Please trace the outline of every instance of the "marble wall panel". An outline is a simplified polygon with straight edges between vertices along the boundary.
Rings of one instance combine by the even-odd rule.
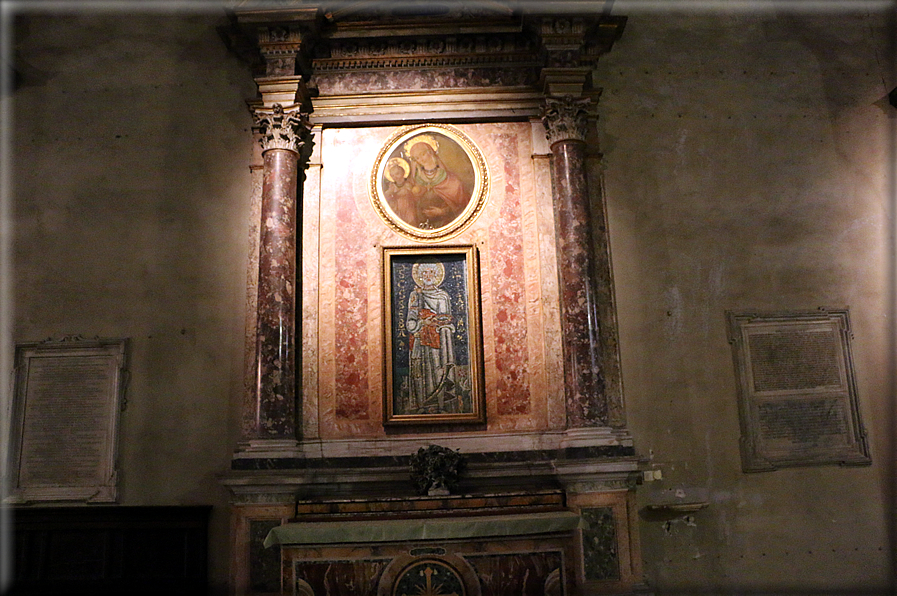
[[[354,196],[341,186],[331,199],[335,204],[335,225],[339,238],[334,247],[335,299],[334,326],[335,340],[335,415],[337,419],[350,420],[362,420],[370,418],[371,414],[368,407],[369,386],[368,381],[368,363],[367,288],[369,284],[376,284],[377,280],[368,278],[367,264],[368,254],[364,226],[358,215]]]
[[[476,244],[480,252],[481,302],[488,431],[532,430],[548,427],[550,374],[546,368],[542,302],[544,288],[556,288],[556,281],[546,284],[542,236],[554,230],[542,221],[546,208],[539,202],[550,196],[550,189],[537,189],[537,184],[551,183],[543,176],[535,177],[530,123],[492,123],[459,126],[483,151],[490,173],[490,196],[478,219],[460,234],[436,243],[421,243],[402,238],[382,222],[370,202],[367,185],[377,153],[396,128],[380,127],[324,130],[320,138],[321,160],[319,234],[319,290],[316,304],[305,304],[306,316],[318,313],[318,347],[304,346],[304,357],[317,358],[319,374],[317,414],[322,438],[382,436],[383,349],[382,308],[382,247]]]
[[[490,240],[488,258],[492,264],[490,281],[493,299],[493,312],[495,347],[495,370],[497,378],[495,398],[498,416],[530,414],[526,311],[523,304],[526,293],[524,287],[524,264],[522,244],[522,223],[520,193],[520,172],[517,147],[519,138],[511,133],[493,136],[493,149],[498,162],[496,167],[502,167],[504,175],[504,197],[499,217],[490,223],[489,234]]]
[[[474,229],[481,246],[481,266],[485,371],[489,430],[504,431],[543,429],[547,427],[546,383],[541,318],[543,264],[541,259],[538,199],[541,193],[535,192],[536,179],[531,156],[533,151],[529,124],[471,124],[468,132],[483,151],[490,168],[491,181],[490,202]]]
[[[318,355],[319,327],[317,298],[319,294],[319,256],[321,180],[322,169],[321,156],[321,130],[317,128],[312,131],[313,137],[313,151],[306,170],[301,199],[300,267],[301,277],[299,284],[301,292],[301,309],[300,326],[301,348],[296,351],[300,354],[301,380],[301,417],[300,438],[305,439],[319,438],[318,391],[319,362]]]
[[[364,176],[360,156],[369,154],[364,142],[351,130],[324,130],[322,137],[322,171],[320,205],[320,247],[319,270],[320,281],[319,326],[319,418],[322,438],[346,436],[369,436],[378,432],[380,415],[369,404],[373,390],[369,380],[370,344],[379,340],[379,333],[368,326],[368,284],[379,286],[377,278],[369,279],[368,262],[377,258],[368,238],[368,226],[359,211],[366,206],[356,195],[357,179]],[[375,335],[369,343],[370,332]]]
[[[307,594],[309,587],[314,595],[343,596],[377,596],[380,576],[390,559],[358,559],[360,560],[294,561],[295,588],[287,593],[294,594]]]
[[[251,177],[251,192],[249,210],[248,258],[246,278],[246,293],[245,297],[246,309],[245,322],[243,395],[240,420],[241,438],[247,440],[255,438],[256,430],[256,345],[258,282],[258,267],[262,190],[264,167],[259,164],[250,167]]]
[[[580,512],[588,527],[582,531],[584,568],[586,580],[607,580],[620,578],[618,549],[613,511],[611,507],[597,507],[595,508],[583,508]]]
[[[537,76],[534,71],[525,71],[521,69],[493,68],[452,68],[425,70],[420,69],[392,71],[323,73],[316,76],[317,87],[322,96],[379,92],[415,91],[425,89],[455,89],[473,87],[510,86],[516,87],[529,86],[536,82]]]
[[[482,596],[559,596],[564,593],[562,576],[564,560],[562,551],[550,551],[548,552],[520,553],[511,554],[470,556],[465,558],[474,568],[480,583]]]
[[[255,592],[269,593],[280,591],[281,579],[281,559],[279,549],[264,548],[263,542],[269,532],[281,523],[280,520],[249,520],[249,585],[251,590]]]
[[[531,124],[533,147],[532,161],[534,173],[533,188],[533,200],[535,204],[536,236],[539,240],[540,285],[541,291],[539,309],[542,337],[541,349],[544,360],[543,376],[546,405],[547,427],[554,429],[566,428],[566,410],[564,402],[562,331],[561,327],[555,224],[554,200],[551,187],[550,154],[544,126],[540,120]]]
[[[517,158],[520,168],[521,232],[525,297],[524,306],[527,319],[527,351],[529,382],[529,400],[531,404],[529,419],[533,427],[542,429],[548,427],[549,396],[545,345],[546,341],[542,309],[544,296],[542,278],[545,274],[553,275],[553,270],[541,258],[541,241],[539,195],[536,190],[537,182],[535,163],[532,158],[533,148],[528,138],[521,130],[521,142],[517,143],[518,154]],[[550,198],[550,186],[547,190]]]

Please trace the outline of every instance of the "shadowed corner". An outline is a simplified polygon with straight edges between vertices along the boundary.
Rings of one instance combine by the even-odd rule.
[[[12,304],[11,295],[12,264],[11,255],[12,243],[11,182],[10,178],[11,168],[11,95],[20,83],[21,74],[14,64],[12,48],[12,23],[9,10],[0,10],[0,101],[0,379],[2,383],[0,387],[0,593],[6,594],[13,580],[13,549],[12,516],[10,509],[5,503],[8,492],[8,474],[9,426],[6,422],[10,417],[12,377]]]
[[[890,157],[886,174],[886,191],[890,196],[890,200],[885,202],[886,214],[885,221],[890,222],[890,229],[887,235],[887,253],[891,259],[886,291],[888,320],[887,337],[888,368],[887,375],[887,413],[890,429],[897,428],[897,367],[897,222],[895,218],[897,214],[897,86],[886,95],[891,108],[888,115],[887,128],[888,148]],[[885,484],[885,503],[890,505],[890,512],[897,510],[897,460],[894,456],[897,446],[897,439],[894,432],[889,432],[886,439],[885,472],[887,480]],[[897,516],[889,515],[887,528],[888,550],[891,554],[888,583],[889,588],[894,594],[897,589]],[[893,33],[897,24],[897,4],[892,4],[887,21],[892,34],[888,38],[887,51],[889,72],[893,73],[897,72],[897,36]]]
[[[888,138],[890,155],[887,188],[890,193],[890,200],[887,204],[888,211],[886,221],[892,222],[888,238],[888,254],[891,259],[887,295],[890,314],[888,321],[888,380],[888,415],[891,429],[897,428],[897,351],[897,223],[894,218],[897,214],[897,86],[888,93],[888,100],[893,109],[888,120]],[[890,504],[892,513],[897,507],[897,461],[893,456],[897,447],[897,441],[893,432],[887,434],[886,474],[890,481],[887,486],[886,503]],[[889,521],[888,535],[891,558],[889,585],[891,590],[897,590],[897,516],[891,515]],[[892,73],[896,70],[895,52],[897,52],[897,36],[891,34],[889,51]],[[890,19],[891,31],[897,26],[897,10],[892,10]]]

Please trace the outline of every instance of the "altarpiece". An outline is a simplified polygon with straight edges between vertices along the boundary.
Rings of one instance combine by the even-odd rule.
[[[238,5],[228,42],[252,64],[260,97],[249,101],[259,151],[255,159],[249,280],[243,437],[223,482],[233,494],[233,583],[244,593],[337,594],[344,585],[362,586],[364,594],[488,593],[496,580],[525,594],[569,594],[582,589],[624,593],[641,581],[633,499],[639,463],[624,417],[611,266],[594,123],[600,91],[592,79],[593,66],[622,33],[626,18],[593,13],[554,15],[497,4],[455,4],[423,13],[366,3],[332,5],[298,2],[275,9]],[[465,469],[453,491],[419,494],[408,478],[412,455],[429,445],[463,457]]]

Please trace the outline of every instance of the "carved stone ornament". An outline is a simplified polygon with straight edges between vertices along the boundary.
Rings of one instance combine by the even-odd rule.
[[[272,149],[286,149],[299,153],[309,141],[309,132],[307,123],[300,113],[298,109],[288,112],[284,110],[281,104],[274,104],[271,112],[259,110],[255,113],[256,124],[262,137],[259,141],[263,152]]]
[[[570,96],[566,96],[560,99],[546,98],[542,116],[542,121],[546,129],[546,136],[550,144],[560,141],[571,140],[586,141],[589,110],[591,98],[574,98]]]
[[[259,49],[265,61],[266,75],[270,77],[279,76],[292,76],[296,74],[296,68],[297,58],[302,48],[302,34],[297,30],[279,26],[263,27],[258,30],[258,37]]]

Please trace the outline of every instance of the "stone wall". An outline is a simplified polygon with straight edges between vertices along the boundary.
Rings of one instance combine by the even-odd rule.
[[[888,581],[890,497],[894,479],[891,464],[892,400],[893,228],[895,110],[885,96],[895,85],[893,21],[882,14],[838,11],[826,14],[770,13],[706,13],[630,14],[625,34],[599,65],[599,84],[604,87],[600,124],[616,288],[627,417],[637,448],[664,477],[639,489],[641,509],[679,491],[710,506],[694,513],[642,521],[640,531],[648,583],[672,589],[711,588],[838,590],[880,589]],[[867,468],[808,467],[753,474],[741,473],[736,375],[726,333],[725,310],[813,310],[819,307],[849,307],[860,408],[869,435],[873,464]]]

